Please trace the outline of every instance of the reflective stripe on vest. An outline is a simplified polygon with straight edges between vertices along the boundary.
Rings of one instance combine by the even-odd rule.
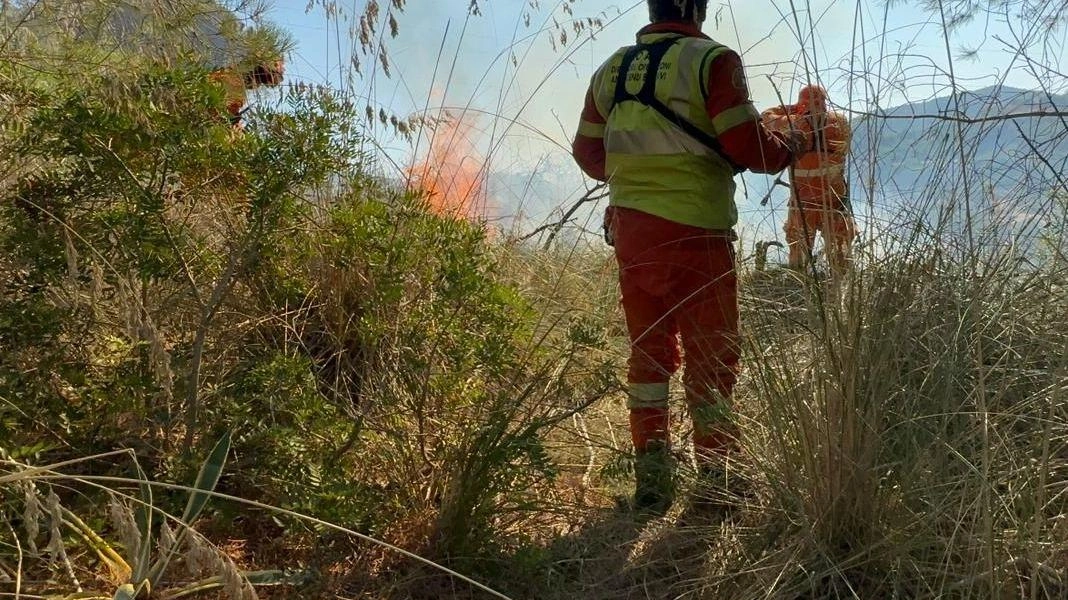
[[[670,154],[689,153],[694,155],[711,157],[715,155],[714,151],[696,140],[688,136],[680,136],[675,132],[660,130],[645,130],[637,131],[613,130],[605,136],[605,144],[606,152],[612,152],[628,154]]]
[[[822,177],[840,175],[844,174],[845,170],[844,165],[831,165],[826,167],[814,169],[795,169],[791,172],[794,177]]]
[[[658,102],[709,137],[747,120],[759,120],[759,115],[751,105],[728,110],[712,119],[706,112],[707,86],[712,60],[729,49],[710,40],[673,34],[647,34],[640,37],[638,47],[622,47],[594,73],[592,87],[594,104],[607,121],[605,128],[606,172],[609,178],[610,204],[638,210],[680,223],[708,229],[729,230],[737,223],[737,212],[734,202],[734,169],[725,158],[656,109],[636,100],[649,78],[649,90]],[[618,80],[628,54],[631,61],[622,86]],[[647,48],[655,45],[661,53],[658,62]],[[651,63],[660,62],[654,74],[650,72]],[[621,86],[626,96],[617,103]]]
[[[580,120],[578,130],[578,134],[588,137],[595,138],[600,138],[604,137],[605,129],[605,123],[595,123],[583,120]]]

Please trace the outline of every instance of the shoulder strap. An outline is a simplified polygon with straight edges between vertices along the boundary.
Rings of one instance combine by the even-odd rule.
[[[656,97],[655,90],[658,71],[664,57],[669,49],[684,36],[672,36],[647,44],[638,44],[629,48],[625,53],[619,68],[613,98],[613,106],[628,101],[634,101],[653,109],[688,135],[713,151],[737,173],[746,170],[729,158],[716,137],[701,129],[669,107]],[[626,84],[632,64],[642,52],[649,52],[649,61],[641,87],[637,93],[628,92]]]
[[[827,138],[826,131],[830,121],[826,115],[817,115],[808,114],[808,121],[813,133],[812,139],[811,152],[830,153],[832,152]]]

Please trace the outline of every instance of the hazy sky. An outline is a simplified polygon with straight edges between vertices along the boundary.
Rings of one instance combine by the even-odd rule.
[[[387,79],[376,69],[373,57],[360,56],[365,76],[354,83],[352,92],[402,114],[424,110],[429,92],[436,91],[432,104],[439,104],[447,83],[446,104],[490,111],[506,119],[517,119],[562,142],[573,129],[589,75],[614,48],[631,42],[634,32],[646,22],[645,3],[631,0],[577,0],[573,3],[540,1],[541,9],[530,9],[528,0],[481,0],[483,16],[467,18],[468,0],[408,0],[406,11],[398,16],[400,36],[387,41],[393,76]],[[814,0],[807,2],[749,0],[723,3],[712,0],[706,34],[741,51],[758,107],[778,102],[772,81],[789,100],[807,77],[822,82],[832,91],[834,104],[862,110],[875,104],[888,106],[945,94],[949,80],[947,51],[937,19],[906,2],[871,2]],[[294,33],[299,45],[290,63],[289,78],[348,87],[351,13],[330,17],[318,6],[308,11],[303,0],[279,0],[271,17]],[[1001,16],[987,15],[954,33],[949,52],[979,49],[978,55],[953,60],[957,81],[966,88],[976,88],[1001,82],[1030,88],[1033,80],[1001,39],[1014,37]],[[571,34],[568,46],[553,50],[550,44],[551,24],[572,18],[559,7],[569,3],[577,18],[601,16],[607,24],[594,41]],[[357,0],[352,3],[358,12],[366,2]],[[523,26],[524,15],[531,15],[530,27]],[[790,5],[798,6],[796,21]],[[514,53],[518,67],[510,62]]]
[[[392,74],[386,78],[372,56],[359,54],[363,76],[352,76],[351,13],[361,13],[366,0],[353,0],[342,15],[329,16],[318,5],[307,11],[305,0],[277,0],[272,18],[293,33],[299,45],[289,61],[288,81],[300,80],[342,88],[368,104],[403,116],[448,106],[476,115],[477,147],[491,157],[494,171],[522,171],[540,163],[558,172],[561,196],[581,192],[581,178],[569,163],[565,149],[574,130],[590,73],[616,48],[633,42],[633,33],[648,21],[644,0],[479,0],[483,15],[468,17],[469,0],[409,0],[398,17],[400,36],[386,39]],[[953,33],[947,49],[939,19],[908,2],[808,0],[746,0],[721,2],[711,0],[705,33],[741,52],[758,109],[778,103],[778,92],[790,102],[807,79],[822,83],[831,91],[832,103],[846,110],[864,111],[948,94],[951,67],[960,88],[975,89],[1001,83],[1018,87],[1036,87],[1034,78],[1013,51],[1014,41],[1029,34],[1016,28],[1039,26],[1016,17],[984,15]],[[413,147],[384,133],[379,137],[393,161],[410,160]],[[591,40],[588,31],[576,36],[568,22],[598,16],[606,26]],[[1058,64],[1066,55],[1062,36],[1047,50],[1049,63]],[[563,23],[569,42],[554,49],[550,39],[560,36],[553,23]],[[379,0],[385,12],[390,0]]]

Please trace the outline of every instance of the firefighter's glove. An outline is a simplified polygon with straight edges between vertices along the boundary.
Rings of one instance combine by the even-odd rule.
[[[789,150],[796,156],[804,153],[810,150],[812,146],[812,138],[811,134],[797,129],[790,129],[782,132],[782,140]]]

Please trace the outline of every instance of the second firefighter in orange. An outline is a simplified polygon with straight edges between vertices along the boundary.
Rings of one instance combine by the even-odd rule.
[[[779,131],[796,130],[811,136],[811,146],[796,156],[791,165],[791,194],[787,218],[784,229],[789,250],[789,267],[803,270],[811,256],[816,233],[822,234],[831,273],[840,276],[845,272],[851,259],[851,246],[857,232],[849,203],[845,172],[851,132],[847,119],[839,113],[827,110],[827,93],[821,86],[809,85],[801,89],[797,104],[769,109],[763,113],[763,120],[770,129]]]

